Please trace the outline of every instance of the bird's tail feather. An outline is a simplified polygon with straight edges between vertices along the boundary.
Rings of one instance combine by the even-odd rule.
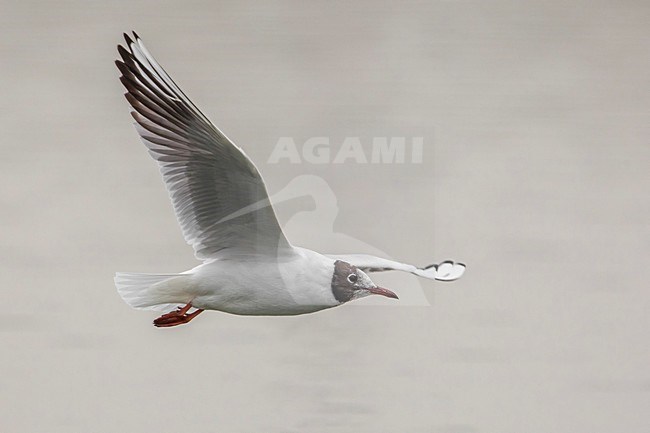
[[[179,305],[187,303],[191,301],[191,296],[186,293],[188,275],[180,274],[154,274],[126,273],[118,272],[115,276],[114,280],[118,293],[125,302],[130,306],[137,309],[161,311],[169,311],[174,309]]]

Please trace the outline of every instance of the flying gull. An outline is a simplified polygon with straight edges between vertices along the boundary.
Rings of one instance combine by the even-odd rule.
[[[451,281],[460,277],[466,268],[463,264],[447,261],[422,268],[365,254],[326,255],[290,244],[281,230],[259,171],[243,150],[226,137],[189,99],[147,50],[135,31],[132,38],[125,34],[126,47],[117,46],[121,59],[116,61],[140,138],[158,164],[185,239],[202,263],[191,270],[175,274],[116,273],[115,284],[122,299],[133,308],[167,312],[153,321],[156,327],[170,327],[188,323],[206,309],[241,315],[299,315],[334,307],[373,294],[398,299],[397,294],[372,282],[367,273],[392,270],[405,271],[428,279]]]

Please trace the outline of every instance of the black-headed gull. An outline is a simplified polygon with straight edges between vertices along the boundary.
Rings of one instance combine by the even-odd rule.
[[[127,48],[117,46],[122,60],[116,60],[138,134],[159,166],[185,239],[203,263],[188,271],[177,274],[116,273],[115,280],[117,290],[125,302],[134,308],[170,311],[153,321],[156,326],[169,327],[187,323],[204,310],[215,310],[242,315],[295,315],[309,313],[341,305],[352,300],[375,294],[397,299],[397,294],[374,284],[365,272],[397,270],[440,281],[451,281],[461,277],[466,267],[462,264],[449,261],[423,268],[363,254],[325,255],[303,248],[292,246],[285,237],[277,220],[260,173],[245,153],[222,133],[188,98],[150,54],[135,32],[132,38],[125,34]]]

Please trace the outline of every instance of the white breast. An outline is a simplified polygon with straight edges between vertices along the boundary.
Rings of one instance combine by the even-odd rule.
[[[331,290],[331,284],[334,267],[334,260],[307,249],[296,248],[296,255],[278,260],[271,260],[267,257],[252,257],[245,260],[218,260],[198,266],[188,273],[192,275],[190,291],[193,297],[193,305],[198,308],[218,310],[235,314],[250,315],[292,315],[312,312],[339,305]]]

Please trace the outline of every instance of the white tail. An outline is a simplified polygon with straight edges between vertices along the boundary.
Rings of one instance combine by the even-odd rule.
[[[156,274],[122,273],[117,272],[115,276],[114,281],[118,292],[122,299],[130,306],[137,309],[164,311],[172,310],[179,305],[187,303],[191,301],[191,297],[186,294],[184,289],[187,284],[188,275],[178,274]]]

